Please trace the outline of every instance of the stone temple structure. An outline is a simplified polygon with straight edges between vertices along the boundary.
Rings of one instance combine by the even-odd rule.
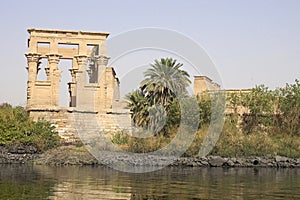
[[[28,29],[30,36],[28,40],[28,51],[25,55],[28,63],[27,104],[26,108],[32,118],[36,120],[40,118],[51,121],[55,125],[57,130],[66,143],[76,141],[78,128],[76,126],[82,127],[87,125],[90,130],[107,130],[130,129],[130,111],[124,108],[126,104],[120,100],[119,87],[119,81],[113,67],[107,66],[109,57],[106,54],[106,39],[110,33],[104,32],[70,31],[66,30],[34,29]],[[72,79],[68,84],[69,92],[69,107],[63,107],[59,106],[60,87],[61,75],[61,71],[58,66],[61,59],[68,59],[72,61],[72,65],[69,69]],[[47,65],[44,69],[47,77],[46,80],[37,80],[37,74],[40,69],[41,59],[47,59]]]

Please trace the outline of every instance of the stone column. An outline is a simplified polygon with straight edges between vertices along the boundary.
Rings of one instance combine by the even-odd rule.
[[[32,104],[33,90],[36,80],[38,71],[39,61],[41,57],[40,57],[41,55],[37,53],[26,53],[25,55],[27,59],[28,67],[27,66],[28,74],[27,91],[27,107],[30,107]]]
[[[76,82],[81,81],[79,82],[85,84],[86,82],[86,78],[85,74],[86,70],[87,57],[89,56],[86,55],[78,55],[74,56],[77,62],[78,66],[78,70],[76,70]]]
[[[84,102],[87,100],[85,99],[90,97],[86,96],[85,90],[84,86],[86,85],[86,71],[87,55],[77,55],[73,57],[76,59],[78,65],[78,69],[76,71],[75,69],[76,77],[76,98],[75,103],[76,101],[76,107],[80,109],[84,109],[86,108]]]
[[[49,54],[47,55],[48,59],[48,66],[46,69],[47,78],[50,82],[51,80],[51,105],[54,106],[59,106],[59,85],[61,78],[61,72],[58,68],[59,60],[61,56],[62,55],[56,54]]]
[[[98,74],[97,76],[98,80],[97,80],[99,87],[100,85],[100,91],[99,89],[96,105],[97,106],[96,109],[100,112],[106,113],[106,101],[107,89],[106,72],[106,68],[108,63],[109,57],[103,54],[98,55],[100,56],[95,56],[95,60],[98,70]]]
[[[105,76],[104,77],[105,71],[105,69],[108,63],[108,61],[110,57],[109,57],[105,55],[100,55],[95,57],[98,69],[98,83],[102,82],[101,81]],[[103,81],[105,81],[104,79]]]
[[[74,63],[71,69],[69,69],[69,70],[71,74],[72,79],[71,82],[68,83],[69,88],[70,102],[70,107],[76,107],[76,74],[78,70],[73,67],[74,65]]]

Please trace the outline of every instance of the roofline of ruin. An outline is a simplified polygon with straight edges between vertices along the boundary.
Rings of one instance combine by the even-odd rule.
[[[76,34],[81,35],[79,34],[88,35],[99,35],[109,37],[107,36],[111,33],[107,32],[103,32],[87,31],[83,31],[67,30],[50,29],[34,28],[31,28],[27,29],[27,30],[30,35],[32,32],[45,33],[55,34],[59,33],[64,34],[70,33],[71,34]]]

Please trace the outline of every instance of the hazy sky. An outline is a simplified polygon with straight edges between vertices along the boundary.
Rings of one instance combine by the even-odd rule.
[[[225,0],[213,1],[154,0],[148,1],[134,0],[122,1],[101,0],[93,1],[61,1],[52,0],[48,1],[12,1],[0,1],[0,25],[1,29],[0,46],[1,67],[0,78],[0,103],[7,102],[17,105],[25,105],[27,73],[26,68],[26,60],[23,54],[27,51],[28,27],[40,28],[65,29],[78,30],[103,31],[110,32],[112,37],[126,31],[146,27],[155,27],[168,29],[176,31],[192,39],[205,49],[215,64],[225,88],[248,88],[253,87],[257,84],[264,84],[272,88],[284,86],[286,82],[291,83],[300,78],[300,0],[291,1],[285,0],[280,1],[254,0],[244,1],[240,0],[234,1]]]

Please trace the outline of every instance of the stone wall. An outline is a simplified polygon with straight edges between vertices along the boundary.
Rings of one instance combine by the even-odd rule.
[[[202,94],[203,92],[217,90],[221,90],[220,85],[219,85],[211,80],[211,79],[206,76],[194,76],[194,89],[193,91],[195,96]]]
[[[75,110],[70,108],[71,109],[45,110],[35,110],[30,112],[30,116],[35,120],[42,119],[50,121],[56,128],[56,130],[62,139],[64,143],[75,143],[81,140],[79,136],[84,137],[84,134],[89,134],[91,137],[95,134],[103,134],[108,132],[111,133],[118,131],[126,131],[130,132],[131,128],[131,120],[129,112],[116,112],[112,113],[100,114],[94,112],[80,111]]]

